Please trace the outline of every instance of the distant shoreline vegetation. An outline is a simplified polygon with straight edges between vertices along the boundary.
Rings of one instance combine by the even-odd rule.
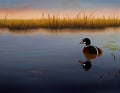
[[[62,19],[54,16],[52,17],[37,19],[10,19],[4,18],[6,19],[0,19],[0,28],[6,28],[15,30],[36,29],[42,28],[47,29],[103,29],[111,27],[120,27],[120,19],[118,18],[103,18],[105,17],[101,18],[90,18],[87,16],[86,16],[82,18],[79,17],[79,16],[75,18],[64,18]]]

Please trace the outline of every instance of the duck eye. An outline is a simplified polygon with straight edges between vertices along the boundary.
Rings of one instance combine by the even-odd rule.
[[[85,44],[86,44],[86,41],[81,41]]]

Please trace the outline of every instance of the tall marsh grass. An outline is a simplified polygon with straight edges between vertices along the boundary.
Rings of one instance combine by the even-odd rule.
[[[119,27],[120,25],[120,19],[118,18],[103,18],[105,17],[101,18],[90,18],[86,16],[82,18],[81,19],[78,15],[76,18],[62,18],[62,19],[58,17],[54,16],[50,17],[49,15],[48,18],[34,19],[10,19],[4,18],[6,19],[0,19],[0,28],[16,29],[18,30],[21,29],[34,29],[41,28],[56,29],[62,29],[66,28],[75,29],[102,29],[110,27]]]

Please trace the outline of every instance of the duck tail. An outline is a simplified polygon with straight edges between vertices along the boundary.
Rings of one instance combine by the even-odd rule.
[[[99,56],[103,54],[103,51],[99,48],[97,47],[98,52],[98,56]]]

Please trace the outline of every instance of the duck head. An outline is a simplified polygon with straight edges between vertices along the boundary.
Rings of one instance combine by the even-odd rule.
[[[85,44],[87,46],[91,44],[91,42],[89,38],[86,38],[82,39],[83,40],[79,43],[81,44]]]
[[[84,70],[85,71],[91,70],[90,69],[92,66],[91,61],[86,60],[85,62],[81,61],[77,61],[82,65],[82,67]]]

